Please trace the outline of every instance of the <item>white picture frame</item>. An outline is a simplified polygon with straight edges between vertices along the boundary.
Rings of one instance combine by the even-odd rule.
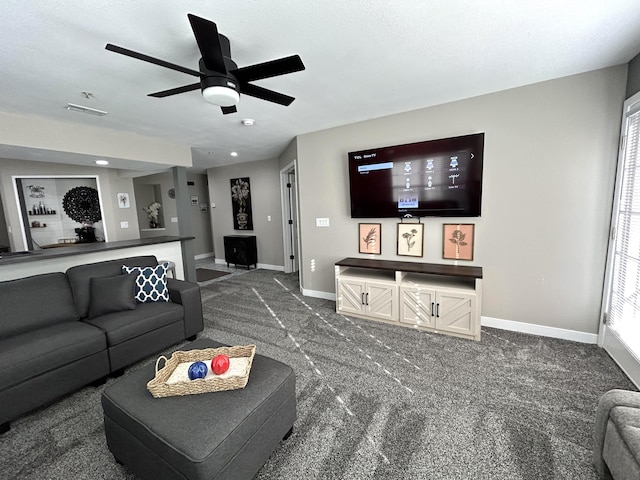
[[[130,208],[130,201],[129,194],[127,193],[117,193],[117,200],[119,208]]]

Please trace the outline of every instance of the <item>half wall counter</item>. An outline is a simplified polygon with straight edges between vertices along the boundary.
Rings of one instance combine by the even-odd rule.
[[[20,252],[0,253],[0,281],[11,280],[44,273],[63,272],[72,266],[141,255],[155,255],[158,260],[167,260],[175,263],[176,278],[184,280],[184,267],[182,257],[182,242],[194,237],[161,236],[157,237],[110,242],[86,243],[61,248]]]

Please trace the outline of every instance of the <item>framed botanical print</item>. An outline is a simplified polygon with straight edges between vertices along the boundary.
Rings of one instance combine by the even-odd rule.
[[[420,223],[398,223],[397,228],[398,232],[397,237],[397,255],[402,256],[408,256],[423,257],[423,246],[424,224]]]
[[[443,259],[466,260],[472,261],[474,257],[474,224],[443,224]]]
[[[367,254],[374,254],[378,255],[381,254],[381,223],[359,223],[359,253]]]
[[[119,208],[130,208],[130,203],[129,194],[127,193],[117,193],[118,204]]]

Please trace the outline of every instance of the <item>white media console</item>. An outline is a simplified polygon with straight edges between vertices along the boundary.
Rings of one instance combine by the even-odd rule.
[[[480,326],[482,295],[482,267],[464,266],[352,258],[345,258],[335,264],[336,298],[336,311],[340,313],[418,329],[476,340],[480,340]]]

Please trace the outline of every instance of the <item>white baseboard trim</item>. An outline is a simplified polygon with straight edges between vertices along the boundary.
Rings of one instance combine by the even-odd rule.
[[[284,266],[274,265],[258,263],[257,265],[259,269],[260,268],[269,270],[280,271],[284,271]]]
[[[590,344],[597,344],[598,339],[598,335],[584,332],[520,322],[489,317],[481,316],[481,325],[488,327],[548,337],[561,339]],[[332,293],[301,288],[301,293],[306,296],[328,300],[336,301],[336,294]]]
[[[481,321],[482,326],[536,335],[580,342],[581,343],[596,344],[598,339],[598,335],[589,333],[565,329],[507,320],[482,316]]]
[[[284,266],[279,265],[275,265],[259,263],[258,262],[257,267],[258,268],[277,271],[284,271]],[[224,259],[216,258],[215,261],[216,264],[222,264],[226,265],[227,263]]]
[[[208,252],[210,253],[206,253],[195,255],[194,258],[196,260],[200,260],[213,257],[215,256],[214,252]]]
[[[336,294],[332,293],[307,289],[301,287],[301,293],[305,296],[306,296],[328,300],[336,301]]]

